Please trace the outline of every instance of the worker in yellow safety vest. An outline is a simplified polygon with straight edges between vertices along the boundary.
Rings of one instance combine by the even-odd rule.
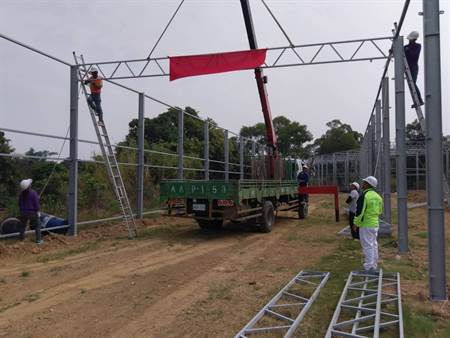
[[[378,261],[378,247],[377,238],[379,226],[379,217],[383,211],[383,199],[375,190],[378,184],[377,178],[369,176],[362,181],[362,193],[357,202],[357,207],[354,222],[359,228],[359,235],[364,257],[364,271],[371,273],[377,273]]]
[[[90,90],[90,94],[87,100],[89,105],[99,118],[98,125],[104,125],[103,118],[103,113],[101,105],[101,90],[103,86],[103,81],[101,77],[99,77],[97,67],[92,67],[89,72],[92,75],[84,81],[84,84],[89,84]]]

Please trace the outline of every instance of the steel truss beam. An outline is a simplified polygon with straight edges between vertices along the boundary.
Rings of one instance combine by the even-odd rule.
[[[243,338],[248,335],[252,335],[273,332],[278,333],[285,332],[284,337],[291,337],[314,301],[317,297],[321,289],[325,284],[329,278],[330,272],[313,272],[301,271],[259,311],[257,315],[252,319],[248,323],[234,338]]]
[[[267,54],[266,63],[260,68],[276,68],[298,66],[361,61],[368,61],[384,59],[388,59],[388,54],[383,51],[384,46],[380,46],[380,42],[387,41],[392,41],[392,37],[380,37],[376,38],[372,38],[329,42],[298,45],[292,45],[281,47],[267,48]],[[104,79],[111,80],[153,77],[169,76],[169,57],[157,57],[153,58],[122,60],[100,62],[86,63],[88,70],[93,66],[97,67]],[[372,54],[369,56],[361,56],[363,48],[370,48]]]
[[[375,274],[369,274],[365,272],[352,271],[349,276],[334,314],[325,337],[327,338],[336,337],[344,337],[365,338],[372,337],[377,338],[386,330],[390,337],[393,336],[393,329],[397,331],[398,337],[403,338],[403,322],[401,301],[400,280],[400,274],[396,272],[389,273],[385,273],[380,269],[379,273]]]

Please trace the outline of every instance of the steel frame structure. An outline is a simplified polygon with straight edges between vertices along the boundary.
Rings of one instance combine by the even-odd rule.
[[[371,151],[360,164],[360,169],[371,168],[370,172],[382,174],[381,181],[384,187],[385,198],[389,200],[390,179],[391,175],[389,139],[387,126],[389,119],[388,84],[385,78],[392,58],[399,58],[399,35],[411,0],[405,0],[399,22],[395,28],[393,37],[385,37],[331,42],[303,45],[290,44],[286,46],[267,49],[269,54],[274,54],[274,61],[265,64],[262,68],[272,68],[387,59],[364,136],[362,151]],[[428,216],[430,283],[430,291],[432,300],[447,300],[445,268],[445,236],[443,198],[442,127],[442,110],[440,72],[440,45],[439,0],[423,0],[424,40],[426,103],[426,140],[428,211]],[[70,146],[69,217],[72,228],[77,226],[77,182],[78,154],[78,81],[75,66],[65,61],[4,35],[0,33],[0,37],[70,67],[71,80],[70,113],[71,118],[70,129]],[[168,72],[162,63],[168,61],[167,57],[152,58],[150,54],[146,59],[122,60],[88,63],[88,67],[97,66],[105,79],[111,83],[169,107],[172,106],[113,80],[130,78],[167,76]],[[396,99],[399,103],[396,107],[396,140],[400,143],[397,166],[399,170],[405,170],[403,139],[404,132],[403,119],[403,109],[400,101],[404,99],[404,91],[401,86],[401,81],[396,81]],[[406,209],[402,207],[398,210],[399,230],[402,235],[402,250],[407,249],[407,239],[404,235],[407,230]],[[365,44],[370,44],[377,52],[373,57],[359,57],[358,55]],[[339,49],[341,45],[356,43],[356,48],[351,55],[345,57]],[[179,176],[183,169],[184,150],[180,141],[177,155],[179,159],[177,168]],[[381,106],[378,99],[383,91],[383,143],[379,138]],[[378,44],[382,40],[389,40],[393,42],[388,54],[384,53]],[[334,58],[324,61],[318,59],[325,49],[332,50]],[[312,58],[302,57],[301,51],[309,48],[316,48]],[[404,181],[400,180],[399,204],[404,205]],[[287,61],[285,57],[289,50],[298,60],[294,63]],[[390,201],[385,206],[385,220],[390,222]],[[206,170],[205,177],[207,179],[210,160],[206,159],[202,170]],[[126,72],[124,76],[118,76],[122,70]],[[378,169],[380,163],[384,170]],[[141,143],[137,148],[144,148]],[[406,175],[400,171],[398,175]],[[179,126],[183,124],[180,118]],[[376,147],[376,157],[373,152]],[[142,152],[138,158],[142,159]],[[242,175],[242,170],[238,174]]]
[[[404,338],[400,282],[400,274],[396,272],[390,273],[385,273],[381,270],[375,274],[369,274],[366,272],[351,271],[350,273],[327,331],[325,338],[337,337],[366,338],[370,337],[377,338],[382,337],[382,330],[389,329],[393,327],[398,329],[398,338]]]
[[[330,277],[330,272],[315,272],[301,271],[266,304],[244,327],[244,328],[235,335],[235,338],[244,338],[248,335],[253,335],[267,333],[284,332],[283,337],[287,338],[292,336],[309,309]],[[262,324],[265,320],[269,320],[267,324]],[[294,316],[289,310],[294,310]]]
[[[380,45],[380,41],[392,41],[392,37],[376,37],[372,38],[336,41],[308,44],[292,45],[279,47],[267,48],[267,59],[273,61],[268,61],[260,68],[265,69],[299,66],[349,62],[381,60],[389,58],[388,56],[382,49]],[[169,57],[151,57],[151,58],[89,62],[86,63],[88,70],[92,67],[97,67],[104,79],[113,80],[154,77],[165,77],[169,76]],[[365,46],[370,46],[374,54],[369,57],[359,55]],[[297,61],[294,63],[286,57],[289,51],[296,57]],[[344,54],[342,47],[346,48],[350,47],[354,48],[351,52]],[[327,49],[332,53],[332,57],[324,55]],[[307,58],[306,53],[312,50],[312,56]],[[326,60],[321,60],[322,56]]]

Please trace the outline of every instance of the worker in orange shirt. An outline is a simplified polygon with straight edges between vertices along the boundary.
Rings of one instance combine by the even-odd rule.
[[[98,125],[104,125],[103,118],[103,113],[101,105],[101,90],[103,86],[103,82],[102,78],[98,76],[98,71],[96,67],[92,67],[89,72],[92,75],[84,81],[84,84],[89,84],[91,94],[89,96],[87,100],[89,105],[94,111],[99,118]]]

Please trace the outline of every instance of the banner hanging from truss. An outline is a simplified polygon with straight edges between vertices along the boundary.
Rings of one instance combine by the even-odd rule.
[[[257,68],[264,64],[266,59],[267,49],[258,49],[256,50],[240,51],[221,53],[197,55],[169,57],[170,63],[170,81],[185,77],[219,73]]]

